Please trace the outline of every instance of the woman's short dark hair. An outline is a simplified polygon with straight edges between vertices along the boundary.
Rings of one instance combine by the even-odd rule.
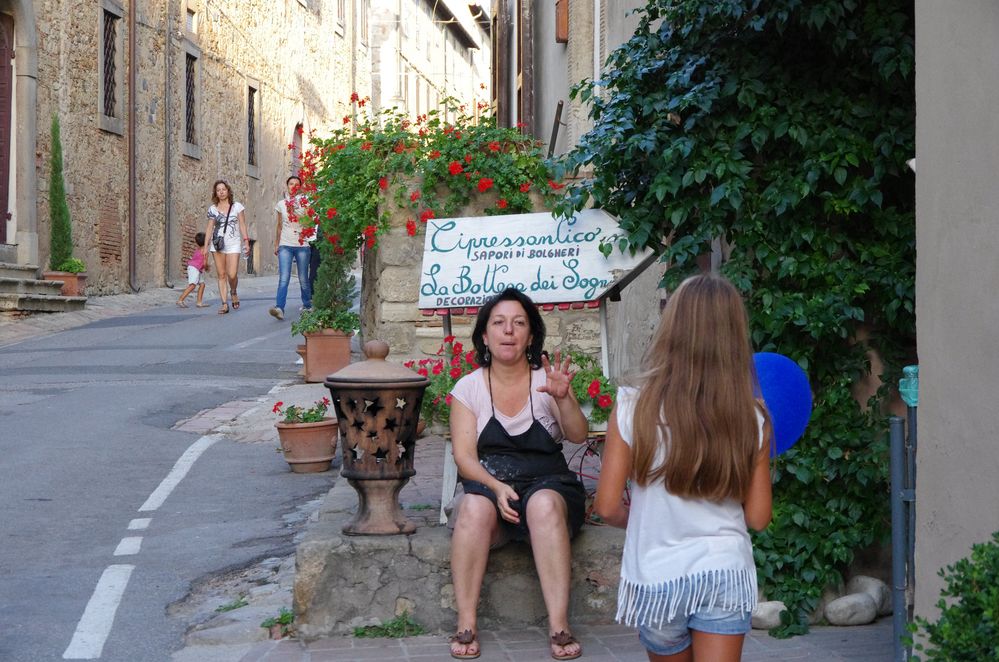
[[[486,355],[486,347],[482,337],[484,333],[493,308],[501,301],[515,301],[521,304],[527,316],[532,340],[527,349],[528,362],[534,370],[542,366],[541,359],[546,333],[544,322],[533,301],[525,294],[516,288],[510,287],[489,299],[479,310],[472,335],[472,341],[476,351],[476,360],[481,365],[487,367],[491,364],[491,355]]]
[[[301,177],[297,176],[299,175],[291,174],[286,180],[286,187],[293,179],[298,181],[301,186],[302,181]]]
[[[212,187],[212,200],[214,204],[218,204],[220,200],[217,196],[216,190],[219,184],[225,185],[228,193],[228,200],[231,206],[235,201],[234,194],[231,186],[224,180],[217,180]]]

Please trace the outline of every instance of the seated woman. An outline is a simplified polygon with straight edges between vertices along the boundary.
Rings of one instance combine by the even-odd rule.
[[[462,660],[480,657],[476,612],[490,549],[512,539],[530,542],[548,616],[552,657],[558,660],[576,659],[582,649],[571,633],[568,622],[570,583],[570,540],[583,524],[585,492],[577,476],[568,469],[559,441],[563,438],[576,444],[586,440],[588,425],[570,386],[573,375],[568,358],[563,362],[557,352],[552,364],[542,352],[546,329],[535,305],[525,294],[511,287],[488,301],[480,310],[471,336],[481,368],[459,380],[454,388],[450,419],[454,457],[465,493],[457,507],[451,550],[451,564],[457,611],[457,632],[451,639],[451,656]]]

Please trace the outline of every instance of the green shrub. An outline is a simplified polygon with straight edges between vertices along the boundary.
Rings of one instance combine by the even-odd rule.
[[[619,217],[622,231],[614,247],[663,249],[667,269],[663,287],[672,288],[720,243],[726,260],[720,269],[745,295],[755,350],[778,352],[796,360],[810,376],[815,408],[805,437],[775,462],[774,523],[753,538],[760,581],[768,599],[784,601],[799,626],[817,604],[824,586],[839,583],[856,550],[884,540],[887,530],[886,421],[881,409],[890,390],[884,386],[870,402],[857,403],[851,388],[871,371],[868,350],[876,350],[884,362],[883,383],[896,383],[904,364],[915,362],[914,284],[915,268],[914,176],[904,163],[915,154],[914,20],[912,3],[906,0],[710,0],[650,0],[639,13],[636,33],[609,56],[599,84],[585,80],[572,94],[589,105],[593,126],[561,164],[568,172],[593,172],[570,189],[560,211],[564,214],[591,204]]]
[[[72,258],[73,246],[71,220],[65,189],[62,150],[59,119],[57,115],[53,115],[51,126],[52,143],[50,161],[49,205],[50,221],[50,268],[57,271],[68,260]]]
[[[970,558],[964,558],[938,572],[946,584],[936,605],[941,612],[935,623],[919,616],[909,630],[925,635],[928,645],[916,644],[915,649],[926,654],[924,659],[951,662],[975,662],[987,660],[999,660],[999,532],[994,532],[991,541],[973,545]]]
[[[68,258],[56,266],[54,270],[71,273],[81,273],[87,270],[84,262],[77,258]]]
[[[425,633],[425,629],[413,620],[407,611],[395,618],[380,625],[363,626],[354,628],[353,633],[356,638],[399,638],[411,636],[417,636]]]

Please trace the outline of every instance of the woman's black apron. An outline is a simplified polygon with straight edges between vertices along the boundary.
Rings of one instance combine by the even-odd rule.
[[[494,477],[512,487],[520,498],[509,505],[519,513],[520,521],[516,524],[499,519],[512,540],[529,540],[526,513],[526,505],[531,495],[542,489],[553,489],[564,498],[567,505],[570,536],[575,536],[583,523],[585,511],[585,491],[578,477],[568,467],[560,444],[556,442],[534,415],[533,404],[533,384],[529,388],[532,424],[525,432],[515,435],[509,434],[495,416],[490,375],[489,387],[492,415],[478,437],[477,448],[480,464]],[[496,506],[497,498],[493,491],[479,481],[461,479],[465,494],[477,494],[489,498]]]

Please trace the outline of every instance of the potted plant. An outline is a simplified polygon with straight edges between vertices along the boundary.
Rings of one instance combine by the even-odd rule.
[[[292,471],[298,473],[315,473],[329,470],[335,453],[337,436],[337,424],[334,418],[327,416],[330,400],[324,397],[307,408],[297,405],[289,405],[285,407],[282,401],[275,403],[272,411],[284,417],[276,423],[282,452]]]
[[[50,225],[50,252],[49,265],[51,270],[43,272],[43,279],[48,280],[62,281],[61,295],[66,296],[84,296],[86,277],[84,262],[72,256],[73,248],[71,219],[65,189],[60,128],[58,116],[53,114],[51,127],[52,139],[50,162],[50,194],[49,203]]]
[[[568,354],[572,364],[577,371],[572,381],[572,387],[575,395],[589,423],[590,431],[602,431],[606,430],[609,417],[612,410],[616,395],[616,388],[604,374],[600,363],[592,356],[575,349],[569,349]]]
[[[452,397],[450,393],[457,381],[462,377],[478,368],[474,350],[465,351],[463,344],[456,341],[452,334],[446,337],[437,353],[440,358],[429,358],[407,361],[403,365],[428,378],[431,382],[425,391],[421,407],[421,423],[434,428],[439,432],[446,433],[449,420]],[[418,433],[422,429],[418,425]]]
[[[324,381],[326,376],[347,366],[350,362],[350,346],[351,338],[359,325],[359,318],[357,314],[342,308],[320,307],[314,302],[315,308],[303,311],[298,321],[294,322],[291,327],[292,335],[300,334],[306,339],[303,356],[305,381],[311,383]],[[318,284],[323,272],[322,266],[316,280]]]

